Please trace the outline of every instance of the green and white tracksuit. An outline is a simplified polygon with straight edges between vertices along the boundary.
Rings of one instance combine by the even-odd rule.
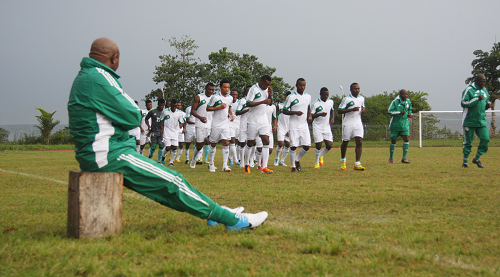
[[[388,109],[388,114],[391,115],[390,128],[389,126],[390,134],[390,140],[396,140],[400,136],[409,136],[409,127],[408,116],[412,114],[412,106],[411,102],[408,98],[403,101],[398,95],[391,103]],[[409,142],[403,142],[403,159],[406,159],[407,154],[409,147]],[[391,143],[390,148],[390,159],[393,159],[393,155],[395,148],[395,144]],[[405,114],[401,114],[401,111],[405,111]]]
[[[486,153],[488,149],[489,137],[488,125],[486,119],[486,108],[489,98],[489,94],[486,88],[481,88],[474,83],[473,83],[464,90],[462,94],[461,105],[463,109],[462,123],[464,130],[464,140],[463,145],[464,163],[467,163],[468,157],[471,151],[472,143],[474,135],[475,134],[479,137],[480,141],[475,159],[473,160],[479,160],[480,156]],[[480,95],[484,96],[483,100],[479,100]]]
[[[76,157],[82,171],[97,172],[122,172],[124,176],[124,185],[129,188],[153,200],[178,211],[189,213],[203,219],[210,219],[223,224],[231,226],[239,222],[234,214],[222,208],[187,182],[179,173],[154,162],[135,151],[135,138],[129,137],[128,130],[139,126],[141,118],[140,110],[129,96],[123,92],[118,75],[109,67],[91,58],[86,57],[80,63],[81,69],[73,83],[69,99],[68,106],[70,133],[75,142]]]

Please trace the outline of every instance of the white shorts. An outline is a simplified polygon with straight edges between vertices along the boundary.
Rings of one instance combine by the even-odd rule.
[[[272,130],[271,126],[261,125],[254,124],[250,125],[250,123],[247,128],[247,140],[255,140],[259,135],[263,135],[272,136]]]
[[[191,129],[186,129],[185,137],[184,138],[184,142],[190,143],[191,142],[196,140],[196,131],[194,127],[191,131]]]
[[[220,140],[230,140],[230,130],[229,126],[224,127],[226,128],[213,128],[211,129],[211,133],[209,138],[210,142],[215,143],[216,143]]]
[[[309,146],[311,145],[311,139],[309,129],[307,128],[308,129],[298,130],[291,130],[289,131],[290,139],[290,147]]]
[[[164,146],[167,147],[172,146],[176,146],[177,148],[178,144],[178,138],[168,137],[163,137],[163,140],[162,141]]]
[[[314,142],[317,143],[324,141],[332,141],[333,143],[333,135],[330,129],[330,131],[315,130],[313,129]]]
[[[255,139],[256,141],[256,147],[258,148],[263,147],[263,143],[261,137],[259,136]],[[273,136],[269,136],[269,146],[270,148],[274,147],[274,138]]]
[[[280,141],[290,141],[290,139],[288,135],[286,135],[287,131],[283,129],[280,129],[278,126],[277,133],[277,140]]]
[[[233,138],[233,137],[237,138],[237,134],[239,136],[240,133],[239,128],[230,127],[230,137]]]
[[[210,133],[210,129],[208,128],[200,127],[196,127],[196,141],[199,143],[204,142],[206,137],[208,137]]]
[[[363,126],[361,125],[345,125],[344,128],[343,136],[342,137],[343,141],[348,141],[353,138],[358,137],[359,137],[363,138],[364,132]]]
[[[178,136],[178,141],[179,143],[183,143],[184,141],[184,133],[180,132]]]
[[[143,133],[141,133],[140,138],[140,145],[145,145],[146,143],[150,143],[151,139],[150,141],[150,136],[149,138],[145,132]]]
[[[136,140],[140,140],[140,136],[141,134],[140,129],[141,128],[137,127],[136,128],[129,130],[129,135],[134,136]]]

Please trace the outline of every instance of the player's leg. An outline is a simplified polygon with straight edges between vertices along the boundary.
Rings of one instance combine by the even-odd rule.
[[[230,148],[229,144],[230,144],[228,139],[223,139],[222,142],[223,147],[222,152],[222,161],[223,165],[222,167],[222,171],[226,172],[230,172],[231,170],[229,166],[228,167],[229,152]]]
[[[324,143],[325,141],[325,146],[319,154],[320,159],[319,160],[320,167],[324,165],[324,156],[331,150],[333,143],[333,134],[330,132],[326,132],[328,133],[323,133]]]
[[[464,132],[463,151],[463,167],[468,167],[468,158],[471,151],[472,144],[474,136],[475,130],[475,128],[473,127],[464,127]]]
[[[390,141],[391,139],[390,148],[390,157],[389,162],[392,163],[394,162],[393,157],[395,150],[397,139],[399,135],[399,132],[397,131],[390,130]]]
[[[260,133],[260,137],[263,145],[262,152],[262,173],[273,173],[273,171],[268,168],[268,164],[270,153],[270,136],[272,136],[272,132],[270,128],[266,128],[266,129],[262,128]]]
[[[279,165],[280,157],[281,154],[283,149],[284,141],[284,131],[282,130],[278,127],[277,134],[277,140],[278,142],[276,150],[276,156],[275,160],[274,165],[277,166]]]
[[[287,134],[284,139],[284,146],[282,151],[283,151],[281,155],[281,159],[279,163],[279,164],[283,166],[287,166],[285,162],[285,160],[289,153],[290,149],[290,144],[289,137]]]
[[[196,144],[194,149],[193,156],[190,162],[190,166],[191,168],[195,168],[196,167],[196,163],[198,156],[198,155],[202,150],[204,145],[206,132],[206,128],[198,127],[196,127]]]
[[[355,166],[355,170],[364,170],[365,168],[361,166],[361,162],[360,162],[362,151],[362,137],[355,137],[356,148],[355,149],[356,159]]]
[[[313,135],[315,144],[315,148],[314,152],[315,156],[315,168],[318,169],[320,168],[320,154],[323,140],[322,133],[316,130],[313,130]]]
[[[475,158],[471,161],[478,166],[478,167],[483,168],[483,167],[480,161],[480,157],[488,151],[489,137],[489,132],[488,127],[477,127],[475,131],[476,135],[479,137],[480,141]]]
[[[296,167],[298,171],[301,171],[300,159],[308,152],[311,144],[311,139],[309,130],[307,127],[307,129],[299,131],[299,144],[302,146],[299,151],[296,158]]]
[[[405,163],[410,163],[410,162],[407,158],[407,154],[409,150],[409,136],[407,135],[401,135],[401,136],[403,139],[403,155],[402,162]]]

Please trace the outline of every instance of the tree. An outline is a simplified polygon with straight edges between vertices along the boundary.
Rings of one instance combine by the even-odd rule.
[[[258,82],[263,75],[268,75],[272,77],[271,86],[273,90],[273,100],[278,103],[285,101],[285,93],[293,88],[292,86],[284,82],[282,77],[272,76],[275,73],[276,69],[265,65],[258,61],[257,57],[253,55],[247,54],[240,55],[240,54],[227,51],[227,47],[224,47],[217,52],[212,52],[209,56],[209,63],[208,68],[210,73],[202,78],[207,82],[209,81],[217,83],[221,80],[225,79],[230,82],[232,91],[234,89],[241,93],[247,85],[252,85]]]
[[[60,121],[58,120],[54,121],[53,116],[56,112],[55,110],[53,113],[49,113],[42,109],[37,107],[36,109],[38,109],[41,113],[41,115],[36,117],[40,125],[40,126],[35,125],[34,127],[38,128],[39,129],[44,140],[48,146],[51,134],[51,133],[54,127],[60,123]]]
[[[7,130],[1,127],[0,128],[0,144],[4,144],[8,142],[8,138],[10,134],[10,131]]]
[[[146,99],[157,99],[161,98],[176,99],[185,107],[191,105],[196,95],[201,92],[203,87],[201,77],[207,74],[207,64],[201,63],[200,59],[194,57],[195,51],[198,47],[190,37],[185,35],[179,41],[175,36],[168,40],[170,46],[175,48],[176,55],[160,55],[161,65],[155,67],[156,71],[154,73],[153,81],[157,83],[165,83],[162,89],[151,90],[151,93],[145,96]]]
[[[490,94],[491,108],[493,110],[495,110],[495,102],[500,96],[500,42],[494,44],[490,52],[484,52],[481,50],[477,50],[472,53],[477,57],[471,63],[473,69],[471,72],[473,76],[466,79],[465,82],[467,84],[474,82],[476,76],[480,74],[484,74],[486,78],[486,88]],[[497,133],[496,132],[495,114],[492,112],[491,130],[489,131],[493,134]]]

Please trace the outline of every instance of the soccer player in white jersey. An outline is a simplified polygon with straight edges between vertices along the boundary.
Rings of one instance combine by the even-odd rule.
[[[161,129],[161,134],[163,138],[163,142],[165,146],[164,152],[172,151],[170,159],[168,166],[174,167],[173,162],[176,156],[177,152],[178,141],[179,133],[179,125],[184,124],[182,113],[177,112],[177,100],[171,100],[171,107],[163,110],[160,124],[162,128]]]
[[[201,93],[196,96],[191,109],[191,115],[195,117],[196,137],[196,142],[197,142],[193,157],[191,160],[190,165],[191,168],[195,168],[198,154],[203,148],[206,140],[207,142],[210,130],[211,124],[208,119],[209,113],[206,109],[208,103],[214,91],[215,85],[212,83],[208,83],[205,87],[205,92]]]
[[[313,119],[313,133],[315,145],[315,168],[318,169],[324,165],[324,161],[323,156],[331,150],[333,141],[333,136],[330,125],[334,124],[334,104],[333,100],[329,99],[328,100],[329,94],[328,88],[324,87],[320,89],[320,98],[314,102],[311,106],[311,115]],[[321,151],[323,140],[325,143],[325,148]]]
[[[194,116],[191,116],[191,110],[192,106],[190,106],[186,108],[186,114],[185,121],[186,129],[184,141],[185,141],[185,164],[189,164],[189,152],[191,144],[194,140],[196,147],[196,131],[195,127]]]
[[[276,132],[277,127],[276,122],[276,107],[273,105],[269,105],[266,110],[266,114],[268,118],[268,122],[267,120],[268,127],[272,129],[272,133]],[[256,137],[256,159],[259,171],[260,170],[262,170],[262,153],[263,145],[262,141],[260,137]],[[272,151],[274,143],[274,139],[273,135],[269,135],[269,154],[272,154]]]
[[[231,109],[231,105],[233,98],[228,94],[230,89],[229,81],[223,79],[220,83],[220,93],[213,94],[205,110],[213,112],[212,119],[211,132],[209,138],[211,144],[209,152],[209,172],[215,172],[214,159],[216,151],[217,141],[222,140],[223,150],[222,149],[223,159],[222,172],[230,172],[231,170],[228,165],[229,150],[230,130],[230,124],[235,119]]]
[[[239,101],[238,106],[236,110],[236,115],[240,117],[240,124],[238,141],[240,150],[239,148],[240,167],[244,169],[245,163],[245,152],[247,136],[247,119],[249,110],[246,106],[246,97],[251,86],[246,86],[244,91],[243,96]]]
[[[234,118],[230,125],[230,137],[231,135],[230,144],[230,155],[229,159],[230,165],[233,164],[239,165],[237,146],[237,144],[239,148],[238,141],[237,135],[238,137],[239,135],[240,121],[240,116],[235,114],[238,107],[239,102],[238,97],[238,91],[234,90],[233,89],[230,93],[231,98],[232,96],[231,111],[233,112]]]
[[[145,104],[146,106],[146,110],[141,110],[142,116],[140,128],[141,128],[140,145],[140,154],[143,155],[144,149],[146,143],[150,143],[150,137],[147,136],[148,130],[148,126],[146,123],[145,117],[152,108],[152,101],[150,100],[146,100]],[[151,119],[148,119],[149,123],[150,126],[151,124]]]
[[[249,145],[251,147],[256,145],[256,139],[258,135],[262,140],[263,145],[262,156],[262,167],[261,172],[267,174],[273,173],[273,171],[268,168],[269,150],[269,137],[272,136],[272,131],[267,122],[268,118],[266,113],[268,105],[272,105],[272,97],[271,99],[272,90],[270,87],[271,81],[271,77],[267,75],[264,75],[259,82],[251,87],[246,98],[246,105],[249,109],[247,121],[247,147],[245,150],[245,164],[244,173],[250,173],[250,160],[251,158]]]
[[[286,98],[283,110],[283,113],[290,116],[289,123],[290,150],[291,172],[300,171],[302,170],[300,163],[300,159],[307,153],[310,147],[311,143],[310,131],[309,130],[308,121],[312,121],[310,108],[311,100],[311,96],[304,92],[306,85],[305,79],[299,78],[296,82],[297,91],[291,94]],[[302,146],[297,156],[296,150],[295,149],[299,146]]]
[[[274,166],[282,165],[283,166],[287,166],[285,162],[285,158],[286,158],[289,152],[290,144],[289,135],[289,115],[283,114],[284,103],[280,103],[276,105],[277,125],[277,136],[278,144],[276,150],[276,156]],[[292,93],[289,91],[285,94],[285,98],[289,96]]]
[[[184,124],[180,124],[179,127],[178,147],[177,155],[175,159],[176,162],[180,162],[180,158],[182,154],[185,138],[186,126],[186,122],[185,117],[186,119],[186,114],[183,110],[182,112],[182,105],[179,101],[177,104],[177,112],[181,113],[182,115],[182,120],[180,121],[184,122]]]
[[[352,83],[350,87],[351,94],[343,98],[338,110],[338,114],[345,114],[343,123],[344,131],[342,137],[343,141],[341,145],[341,170],[347,170],[346,165],[346,152],[349,141],[354,137],[356,145],[355,151],[356,155],[356,161],[354,167],[355,170],[363,170],[365,169],[361,164],[360,160],[362,151],[362,140],[364,133],[362,122],[361,115],[365,113],[365,100],[363,96],[359,95],[360,91],[360,86],[356,83]]]

